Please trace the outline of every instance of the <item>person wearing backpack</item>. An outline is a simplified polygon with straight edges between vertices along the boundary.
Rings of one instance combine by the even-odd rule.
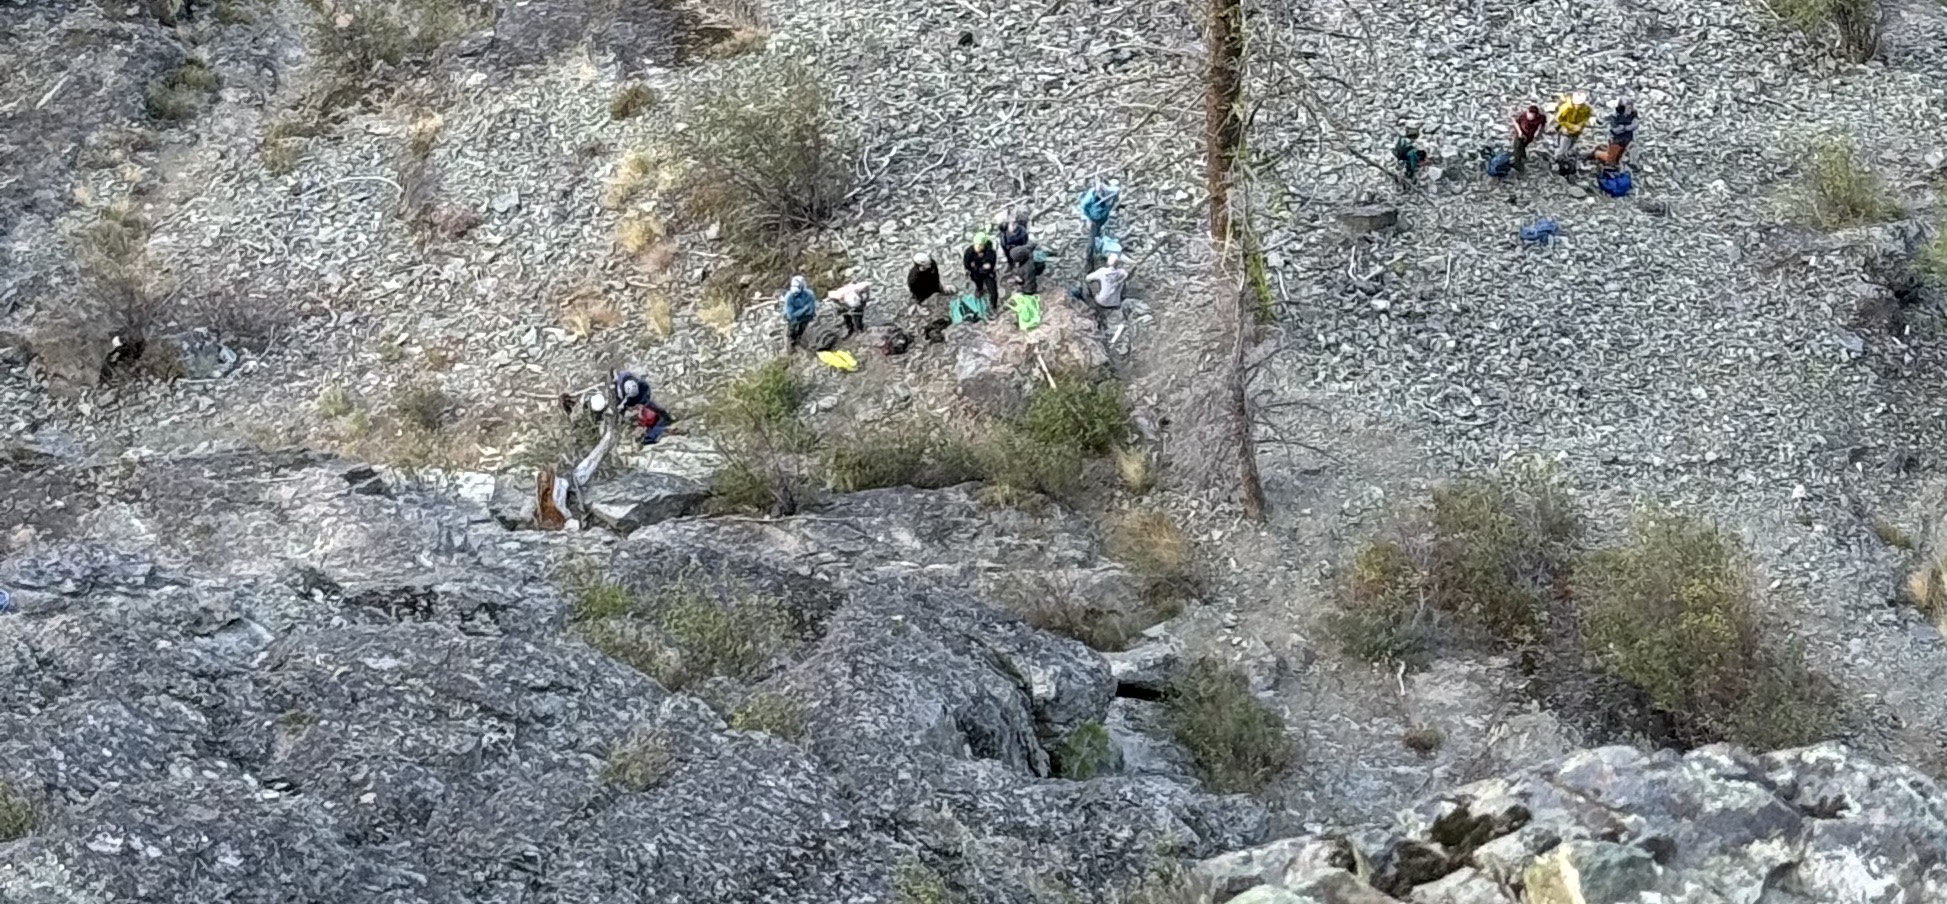
[[[1611,146],[1614,150],[1612,163],[1620,163],[1623,156],[1633,139],[1637,126],[1637,113],[1633,100],[1626,97],[1618,100],[1615,110],[1608,117],[1608,124]]]
[[[1547,122],[1547,118],[1537,105],[1532,104],[1514,117],[1512,125],[1512,164],[1515,170],[1524,173],[1529,149],[1531,145],[1540,135]]]
[[[1120,309],[1123,301],[1123,290],[1130,272],[1121,267],[1121,255],[1111,254],[1106,259],[1105,266],[1087,275],[1082,288],[1071,294],[1085,298],[1087,285],[1093,282],[1097,287],[1093,299],[1094,314],[1099,326],[1106,326],[1106,320],[1110,311]]]
[[[984,303],[989,312],[998,308],[998,288],[997,257],[990,235],[983,232],[975,235],[972,241],[963,253],[963,265],[976,297]]]

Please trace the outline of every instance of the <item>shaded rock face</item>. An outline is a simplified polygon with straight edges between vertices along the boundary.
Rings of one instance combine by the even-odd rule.
[[[1108,362],[1107,351],[1091,315],[1052,287],[1042,295],[1042,323],[1032,331],[1019,331],[1013,315],[1003,310],[996,321],[952,326],[946,332],[947,343],[954,356],[954,376],[961,396],[989,411],[1009,418],[1023,414],[1029,393],[1043,378],[1043,366],[1055,373],[1099,367]]]
[[[1049,779],[1049,748],[1081,723],[1105,720],[1114,687],[1107,662],[1077,643],[1033,630],[969,593],[948,562],[903,561],[893,534],[924,513],[935,529],[999,535],[961,494],[888,491],[853,503],[851,528],[885,553],[840,567],[803,568],[788,551],[816,546],[845,512],[763,523],[664,522],[631,535],[506,533],[485,507],[399,485],[389,494],[359,493],[345,463],[309,457],[214,456],[91,473],[89,488],[106,500],[69,523],[41,523],[0,564],[14,612],[0,616],[0,781],[42,805],[43,824],[0,856],[0,900],[351,902],[821,902],[890,900],[896,864],[917,856],[970,902],[1015,902],[1051,888],[1082,896],[1140,878],[1164,849],[1206,856],[1262,840],[1266,816],[1255,804],[1159,778]],[[630,588],[693,579],[712,600],[740,591],[779,599],[791,613],[790,647],[749,677],[765,690],[794,697],[806,711],[803,741],[729,729],[717,711],[589,648],[566,621],[569,603],[546,576],[569,561],[590,561]],[[649,781],[626,786],[603,776],[616,751],[651,743],[660,766]]]
[[[1263,901],[1334,902],[1305,890],[1357,848],[1370,884],[1398,899],[1435,904],[1481,904],[1519,900],[1556,904],[1655,901],[1761,904],[1899,904],[1947,900],[1947,797],[1934,782],[1907,768],[1885,766],[1857,757],[1836,744],[1755,756],[1719,745],[1682,755],[1617,747],[1583,751],[1538,770],[1470,785],[1405,814],[1402,829],[1289,840],[1205,861],[1198,870],[1219,901],[1256,885],[1278,890],[1259,894]]]

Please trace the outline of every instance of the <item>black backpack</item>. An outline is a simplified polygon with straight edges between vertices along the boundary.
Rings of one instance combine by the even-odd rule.
[[[903,355],[908,351],[911,343],[911,336],[898,326],[890,326],[886,328],[881,341],[881,349],[883,353],[890,356]]]
[[[953,324],[949,318],[938,318],[928,323],[923,329],[923,334],[928,343],[945,343],[945,330]]]

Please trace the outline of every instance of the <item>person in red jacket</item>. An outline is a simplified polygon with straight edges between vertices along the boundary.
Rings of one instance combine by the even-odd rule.
[[[1512,156],[1515,169],[1524,173],[1528,149],[1546,125],[1547,118],[1537,105],[1529,105],[1526,109],[1518,113],[1513,120],[1513,145]]]

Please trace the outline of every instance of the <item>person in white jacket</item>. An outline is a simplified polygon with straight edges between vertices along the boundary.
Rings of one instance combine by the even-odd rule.
[[[1099,324],[1104,322],[1109,312],[1121,308],[1123,300],[1123,291],[1130,272],[1121,266],[1122,260],[1119,254],[1109,254],[1104,266],[1088,274],[1085,278],[1084,289],[1091,283],[1096,285],[1092,300],[1095,308],[1095,315]]]

